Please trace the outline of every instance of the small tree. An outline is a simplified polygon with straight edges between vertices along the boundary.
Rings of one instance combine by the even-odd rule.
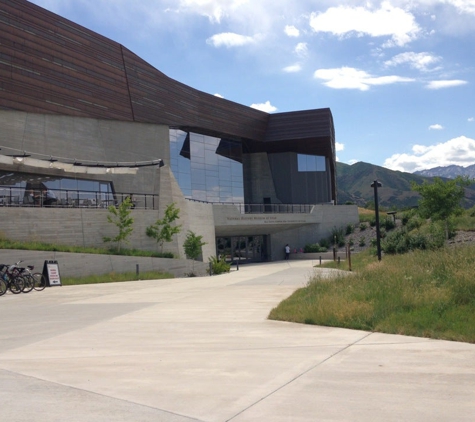
[[[107,217],[108,222],[114,224],[119,230],[118,235],[112,238],[110,237],[103,237],[103,242],[116,242],[118,251],[122,250],[121,249],[122,243],[128,243],[128,238],[131,234],[133,230],[132,224],[133,226],[134,219],[130,216],[132,204],[130,198],[127,197],[118,207],[111,205],[108,208],[109,214]]]
[[[414,191],[418,192],[421,196],[419,203],[419,211],[422,217],[426,218],[430,218],[435,221],[441,221],[445,222],[445,226],[446,238],[448,238],[449,228],[449,221],[450,217],[460,214],[462,208],[460,204],[464,196],[464,188],[468,186],[473,182],[466,177],[458,176],[455,179],[444,181],[441,178],[435,177],[432,184],[425,181],[420,185],[413,182],[411,186]]]
[[[174,235],[179,233],[181,230],[181,225],[172,225],[179,217],[180,210],[175,207],[175,203],[170,203],[165,210],[164,216],[162,219],[158,219],[155,223],[151,225],[146,228],[146,234],[147,236],[155,239],[161,248],[161,253],[163,253],[163,246],[164,242],[171,242]]]
[[[192,272],[194,275],[194,263],[197,258],[201,255],[202,251],[202,246],[206,245],[206,242],[202,242],[203,236],[197,235],[192,231],[189,230],[185,240],[184,244],[183,244],[186,257],[193,260],[192,267]]]

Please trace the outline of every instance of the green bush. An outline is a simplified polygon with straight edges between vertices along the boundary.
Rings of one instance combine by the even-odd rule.
[[[343,227],[338,228],[334,226],[331,231],[331,238],[328,240],[333,243],[341,247],[345,245],[345,232]]]
[[[360,247],[364,247],[366,245],[366,241],[364,236],[362,236],[359,241],[359,245]]]
[[[231,265],[227,263],[224,256],[220,258],[213,256],[209,258],[209,262],[211,263],[211,267],[212,275],[217,275],[230,272]],[[209,274],[209,269],[207,271]]]
[[[309,244],[305,245],[304,250],[305,253],[314,253],[327,252],[328,248],[326,247],[321,246],[319,243],[314,243],[316,244]]]
[[[346,235],[352,234],[354,231],[354,225],[352,224],[348,224],[346,227]]]
[[[366,230],[367,226],[366,223],[360,223],[359,227],[360,229],[360,231],[362,231]]]
[[[445,235],[443,227],[440,223],[433,223],[425,230],[414,230],[410,232],[405,228],[398,229],[388,234],[383,240],[381,244],[381,247],[384,252],[388,254],[401,254],[416,250],[434,250],[442,247],[445,242]]]
[[[325,248],[327,251],[330,247],[330,243],[331,244],[328,238],[327,238],[320,240],[320,242],[319,243],[321,248]]]
[[[384,218],[380,224],[382,228],[383,227],[388,231],[394,229],[396,226],[393,217],[387,216],[389,217]]]

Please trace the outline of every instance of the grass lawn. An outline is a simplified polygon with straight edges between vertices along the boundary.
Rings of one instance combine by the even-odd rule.
[[[436,251],[417,251],[401,255],[384,256],[381,262],[367,252],[352,256],[353,272],[330,279],[316,278],[310,281],[307,287],[298,290],[290,297],[279,304],[269,315],[270,319],[371,331],[459,341],[475,343],[475,246],[445,247]]]

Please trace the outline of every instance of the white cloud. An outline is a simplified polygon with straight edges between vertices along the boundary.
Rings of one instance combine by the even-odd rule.
[[[397,55],[383,63],[387,66],[395,66],[408,63],[410,67],[422,71],[429,71],[429,67],[433,65],[441,60],[441,58],[430,54],[425,52],[420,53],[410,52],[406,52]]]
[[[299,37],[300,33],[300,32],[295,26],[291,25],[286,25],[284,29],[284,32],[290,37]]]
[[[302,70],[301,65],[297,63],[298,64],[291,65],[284,68],[283,69],[284,72],[289,73],[296,73]]]
[[[228,16],[234,13],[242,6],[249,2],[246,0],[180,0],[179,5],[180,9],[206,16],[212,22],[220,23],[223,17]]]
[[[445,128],[442,125],[438,124],[432,124],[434,125],[430,125],[428,129],[431,130],[441,130]]]
[[[473,122],[475,119],[474,117],[470,117],[469,119],[468,117],[468,122]]]
[[[440,80],[436,81],[430,81],[426,86],[426,88],[431,89],[440,89],[454,87],[467,84],[467,81],[461,80]]]
[[[221,94],[217,93],[216,93],[213,95],[220,98],[224,98]]]
[[[255,41],[254,37],[246,36],[234,33],[227,32],[213,35],[212,37],[208,38],[206,42],[211,45],[215,47],[227,47],[225,48],[244,46],[244,45],[253,44]]]
[[[265,103],[252,104],[250,107],[255,109],[263,111],[269,113],[273,113],[271,112],[277,111],[277,107],[274,106],[270,104],[270,101],[266,101]]]
[[[412,149],[412,154],[396,154],[385,160],[383,166],[390,169],[408,172],[412,172],[442,166],[454,165],[467,166],[475,163],[475,140],[464,136],[451,139],[447,142],[429,146],[414,145]]]
[[[471,14],[475,14],[475,2],[472,0],[441,0],[442,3],[445,3],[453,6],[459,10],[459,12],[462,12]]]
[[[303,58],[305,58],[308,54],[308,48],[307,43],[301,42],[296,45],[295,50],[294,50],[297,55]]]
[[[390,41],[389,45],[393,44],[402,46],[415,39],[420,31],[413,15],[401,8],[393,7],[389,1],[383,1],[379,9],[373,10],[368,7],[352,7],[343,5],[336,7],[332,7],[321,13],[312,12],[310,16],[310,25],[315,32],[328,32],[338,36],[350,35],[354,33],[359,36],[366,35],[373,37],[390,37]]]
[[[335,147],[336,151],[343,151],[344,149],[344,144],[337,142],[335,142]]]
[[[362,91],[368,90],[371,86],[393,84],[403,82],[412,82],[414,79],[402,77],[394,75],[375,77],[362,70],[348,67],[341,67],[343,68],[325,69],[320,69],[314,72],[314,78],[325,80],[324,85],[337,89],[358,89]]]

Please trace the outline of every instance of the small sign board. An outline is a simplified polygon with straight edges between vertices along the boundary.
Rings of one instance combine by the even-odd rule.
[[[43,271],[43,275],[45,276],[47,281],[47,285],[50,287],[55,286],[62,286],[61,281],[58,262],[54,260],[46,260],[44,263]]]

